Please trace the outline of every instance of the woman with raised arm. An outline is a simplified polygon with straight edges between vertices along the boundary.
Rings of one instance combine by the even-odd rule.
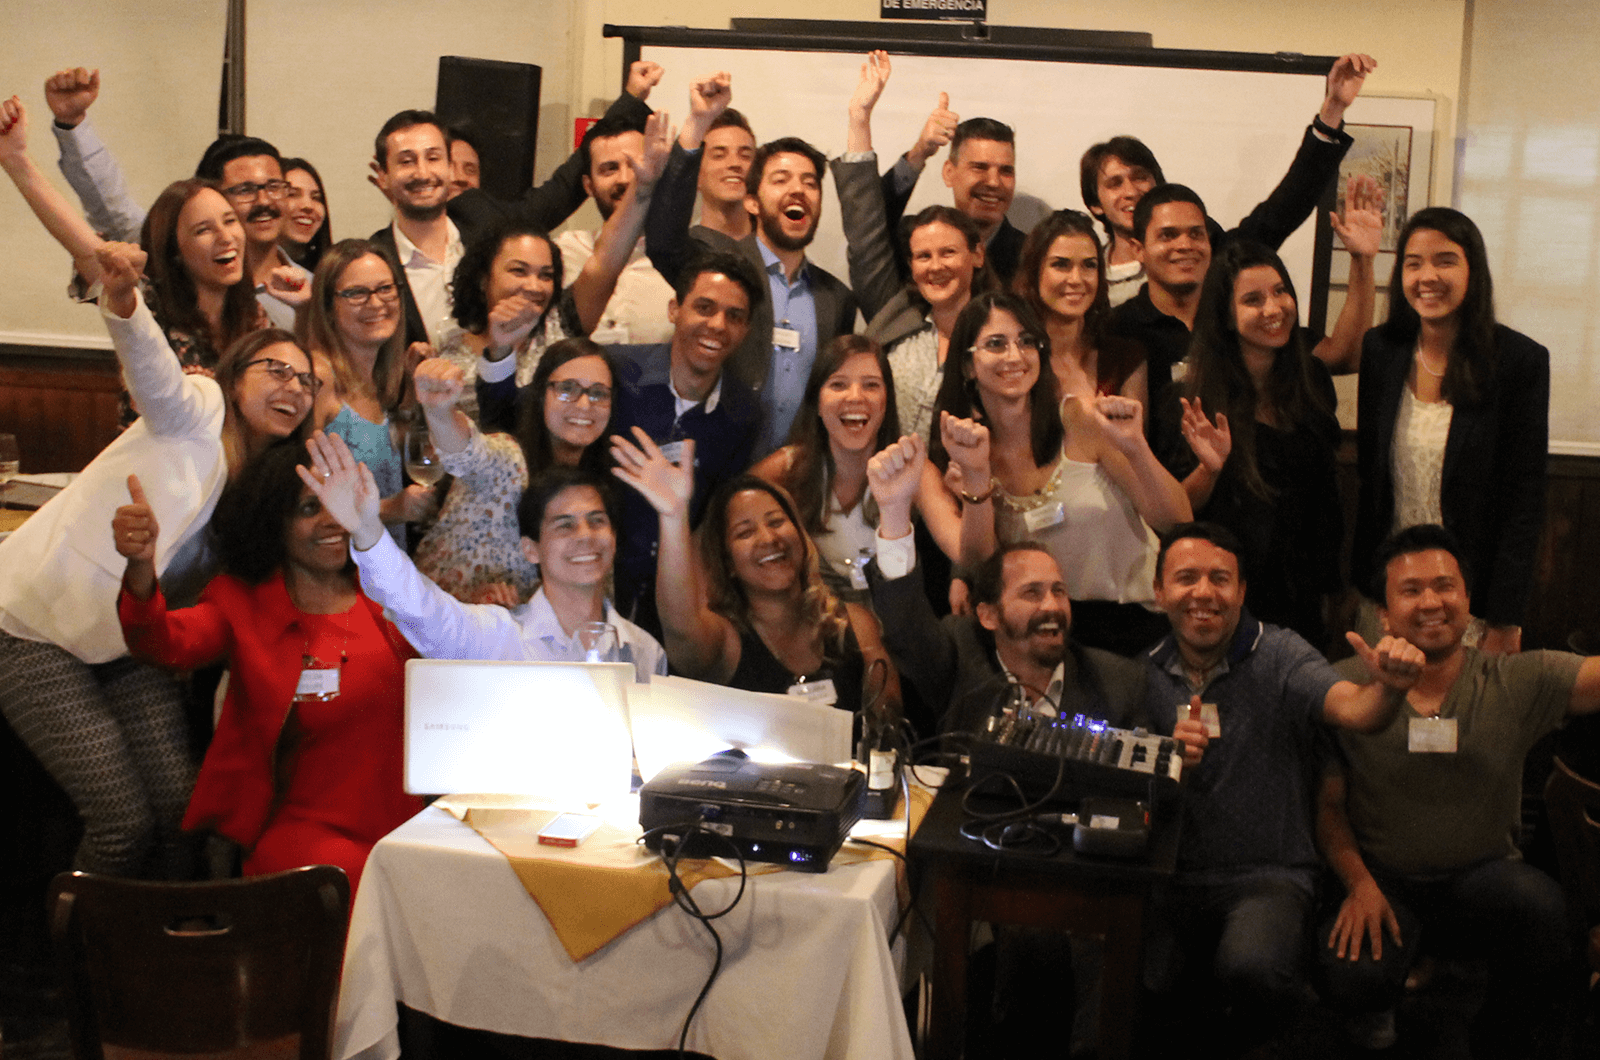
[[[1496,322],[1487,253],[1477,225],[1456,210],[1434,206],[1414,214],[1402,229],[1391,283],[1388,321],[1367,334],[1361,360],[1358,417],[1360,491],[1352,571],[1363,590],[1371,584],[1375,548],[1392,531],[1418,523],[1440,523],[1453,532],[1465,548],[1471,569],[1473,613],[1485,623],[1479,647],[1488,652],[1520,651],[1521,627],[1534,581],[1534,566],[1544,520],[1550,374],[1548,350],[1531,339]]]
[[[1109,334],[1110,307],[1105,276],[1104,250],[1095,236],[1093,219],[1077,210],[1058,210],[1036,225],[1024,242],[1011,291],[1023,299],[1044,324],[1049,343],[1058,399],[1074,394],[1119,395],[1148,404],[1147,375],[1144,350],[1137,343]]]
[[[865,565],[873,554],[877,522],[876,504],[867,492],[867,462],[872,456],[896,442],[901,436],[889,366],[879,345],[863,335],[838,336],[822,352],[813,366],[788,444],[765,457],[750,472],[784,488],[794,500],[803,525],[821,555],[823,576],[840,597],[855,602],[866,601]],[[956,504],[934,471],[925,475],[917,507],[946,555],[955,559],[959,555],[960,519]]]
[[[781,488],[753,475],[740,476],[721,487],[710,500],[695,548],[687,514],[693,490],[693,440],[685,442],[680,464],[669,461],[641,429],[635,428],[632,442],[615,435],[612,445],[616,476],[635,488],[656,508],[660,519],[657,583],[657,604],[673,669],[685,676],[754,691],[814,695],[842,709],[860,711],[868,666],[893,682],[891,695],[898,700],[898,682],[882,644],[876,620],[864,606],[841,603],[820,576],[820,559],[791,499]]]
[[[587,339],[574,338],[557,341],[546,350],[530,383],[529,392],[543,394],[542,402],[522,405],[516,436],[479,431],[457,405],[465,388],[465,375],[458,365],[442,357],[424,360],[414,373],[417,397],[445,470],[455,477],[438,519],[419,543],[415,557],[418,568],[447,592],[468,603],[525,601],[539,584],[538,568],[521,553],[518,504],[529,481],[551,466],[583,467],[602,475],[610,463],[607,449],[597,441],[611,433],[616,404],[614,364],[610,352]]]
[[[217,831],[243,847],[245,875],[258,875],[311,864],[338,864],[349,876],[353,891],[375,841],[421,810],[422,800],[402,790],[404,663],[416,653],[373,601],[361,593],[349,555],[349,536],[298,477],[297,467],[311,464],[303,446],[276,446],[251,463],[219,500],[211,525],[223,568],[193,607],[169,610],[154,567],[161,527],[139,492],[115,514],[116,548],[127,560],[118,612],[125,638],[135,657],[168,669],[186,670],[226,660],[230,677],[219,720],[182,823],[185,829]]]
[[[306,269],[314,271],[322,255],[331,245],[331,219],[323,183],[318,172],[310,162],[301,158],[284,158],[281,163],[284,178],[290,187],[280,206],[285,218],[281,243],[291,258]]]
[[[147,256],[142,294],[176,355],[186,368],[212,370],[222,352],[242,336],[268,324],[244,271],[244,231],[235,211],[212,182],[193,179],[178,181],[164,189],[144,219],[140,243]],[[101,277],[96,251],[105,244],[74,207],[59,194],[26,152],[27,115],[18,98],[0,102],[0,164],[49,233],[69,252],[86,291]]]
[[[95,253],[102,284],[101,309],[127,383],[143,414],[67,487],[0,545],[0,712],[72,799],[86,827],[74,865],[82,869],[125,875],[177,873],[177,825],[193,779],[177,686],[163,673],[128,659],[115,607],[124,564],[116,549],[141,531],[119,527],[115,537],[104,532],[115,508],[127,499],[129,479],[141,483],[145,502],[168,531],[153,556],[154,571],[171,599],[188,601],[195,596],[213,571],[203,533],[224,486],[252,459],[276,442],[299,437],[318,386],[310,359],[289,333],[269,328],[249,334],[226,351],[212,379],[184,373],[138,290],[143,251],[126,244],[104,244]],[[152,864],[151,852],[160,850],[167,863]]]
[[[1292,281],[1278,254],[1249,240],[1228,243],[1212,262],[1202,290],[1190,351],[1180,427],[1195,456],[1184,486],[1199,517],[1229,527],[1244,543],[1252,613],[1264,621],[1291,628],[1319,649],[1327,647],[1329,599],[1340,589],[1344,520],[1336,472],[1336,454],[1341,434],[1335,414],[1337,400],[1329,369],[1317,352],[1335,344],[1327,338],[1316,344],[1298,323],[1298,305]],[[1356,340],[1371,320],[1373,296],[1371,262],[1382,226],[1376,210],[1334,219],[1348,248],[1365,266],[1350,268],[1351,284],[1335,334],[1353,333]]]
[[[847,241],[851,284],[868,322],[865,333],[887,351],[902,430],[928,441],[935,426],[933,410],[949,348],[950,328],[974,292],[989,290],[994,283],[986,267],[983,240],[976,223],[952,206],[930,205],[909,221],[904,252],[910,267],[910,285],[903,283],[897,267],[871,138],[870,115],[891,73],[887,52],[873,52],[862,66],[860,80],[849,104],[846,154],[832,164]]]
[[[974,541],[988,527],[989,548],[979,550],[980,559],[998,544],[1033,538],[1051,550],[1066,580],[1075,613],[1074,634],[1081,642],[1131,656],[1166,632],[1166,618],[1152,608],[1157,533],[1192,518],[1184,488],[1158,463],[1144,435],[1142,404],[1127,397],[1071,393],[1058,404],[1045,329],[1023,300],[1009,294],[979,295],[963,311],[952,333],[952,362],[940,392],[941,434],[930,449],[932,463],[958,472],[948,477],[963,503],[963,531]]]

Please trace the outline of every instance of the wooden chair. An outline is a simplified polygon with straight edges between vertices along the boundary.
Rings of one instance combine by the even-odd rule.
[[[1545,789],[1546,808],[1560,866],[1563,886],[1579,937],[1586,939],[1586,961],[1592,977],[1600,974],[1600,785],[1577,774],[1558,756],[1553,760],[1553,769]],[[1600,1027],[1600,988],[1592,988],[1590,993],[1593,1016]]]
[[[59,874],[51,884],[48,901],[52,937],[69,1017],[74,1060],[196,1053],[327,1060],[331,1052],[332,1019],[346,938],[349,885],[344,871],[334,866],[312,866],[260,877],[201,883],[152,883],[77,872]]]

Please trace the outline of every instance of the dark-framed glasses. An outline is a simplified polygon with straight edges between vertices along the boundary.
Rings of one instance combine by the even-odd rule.
[[[230,199],[254,200],[264,191],[270,200],[283,199],[291,189],[290,183],[280,178],[262,183],[242,182],[223,189],[224,196]]]
[[[612,397],[612,389],[606,385],[597,383],[585,386],[577,381],[568,379],[548,382],[547,389],[554,392],[558,400],[567,403],[577,402],[579,395],[587,396],[591,404],[597,405],[610,404]]]
[[[286,384],[292,380],[298,381],[301,387],[314,396],[320,391],[322,383],[313,373],[298,371],[290,364],[274,358],[260,358],[246,364],[245,369],[258,365],[263,366],[266,372],[279,382]]]
[[[396,283],[388,282],[375,287],[355,286],[334,291],[336,296],[354,307],[366,304],[373,296],[386,303],[397,301],[398,289]]]

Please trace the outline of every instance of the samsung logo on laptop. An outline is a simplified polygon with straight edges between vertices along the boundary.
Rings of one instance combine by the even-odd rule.
[[[462,723],[425,723],[423,727],[425,731],[470,731],[470,725]]]

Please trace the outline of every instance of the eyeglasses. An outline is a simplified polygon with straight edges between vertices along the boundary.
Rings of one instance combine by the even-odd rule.
[[[272,358],[262,358],[246,363],[245,368],[262,365],[268,373],[280,383],[287,383],[293,380],[298,381],[301,387],[314,396],[320,391],[323,382],[310,372],[298,372],[288,363]]]
[[[223,193],[228,199],[254,200],[264,191],[270,199],[281,199],[289,192],[291,185],[285,180],[279,179],[263,183],[243,182],[223,189]]]
[[[398,297],[398,289],[396,284],[389,282],[374,288],[361,286],[351,287],[335,291],[335,295],[353,306],[360,306],[366,304],[375,294],[381,302],[395,302]]]
[[[1041,349],[1040,341],[1033,336],[1025,334],[1019,336],[1014,340],[1002,334],[992,334],[983,338],[967,349],[970,354],[980,351],[993,355],[1003,355],[1009,350],[1015,348],[1019,353],[1038,355]]]
[[[591,404],[598,405],[610,404],[612,397],[611,388],[599,383],[584,386],[575,380],[548,381],[547,389],[553,391],[559,401],[569,403],[576,402],[580,395],[586,396]]]

